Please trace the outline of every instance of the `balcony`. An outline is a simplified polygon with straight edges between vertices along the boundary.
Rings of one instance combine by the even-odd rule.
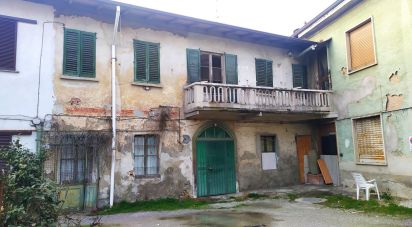
[[[321,90],[275,88],[245,86],[224,84],[218,84],[203,82],[197,82],[184,87],[184,111],[186,119],[210,119],[233,120],[243,119],[257,121],[265,120],[284,121],[295,121],[328,118],[334,117],[331,106],[330,97],[331,99],[331,91]]]

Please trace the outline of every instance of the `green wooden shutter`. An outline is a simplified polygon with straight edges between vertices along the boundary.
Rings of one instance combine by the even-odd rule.
[[[273,62],[271,61],[266,61],[266,86],[271,87],[273,87],[273,67],[272,69]]]
[[[63,74],[71,75],[75,75],[78,76],[80,71],[79,67],[80,51],[80,31],[75,30],[71,29],[65,29],[64,32],[64,57]]]
[[[295,87],[308,88],[307,81],[307,71],[306,66],[297,64],[292,64],[293,83],[293,87]]]
[[[80,34],[81,41],[80,46],[80,76],[83,77],[95,77],[95,73],[96,45],[96,33],[82,32]]]
[[[226,82],[228,84],[238,84],[238,78],[237,61],[237,56],[235,55],[229,54],[225,54],[225,64]]]
[[[187,55],[187,73],[188,77],[187,79],[188,83],[192,83],[200,81],[200,50],[196,49],[186,49]]]
[[[135,63],[135,81],[144,82],[146,82],[147,61],[146,54],[146,44],[140,41],[134,40]]]
[[[255,59],[256,75],[256,85],[259,86],[266,86],[266,64],[265,60],[261,59]]]
[[[16,55],[17,25],[17,21],[0,18],[0,69],[9,70],[16,70]]]
[[[160,83],[160,72],[159,53],[159,44],[147,44],[148,62],[148,82],[153,83]]]

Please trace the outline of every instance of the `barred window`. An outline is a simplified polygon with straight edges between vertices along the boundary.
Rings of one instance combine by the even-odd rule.
[[[134,166],[136,176],[141,177],[159,176],[159,167],[158,136],[156,135],[136,135],[134,139],[134,152],[135,168]]]

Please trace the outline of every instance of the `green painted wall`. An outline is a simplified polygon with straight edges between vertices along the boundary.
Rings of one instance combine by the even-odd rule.
[[[352,184],[349,172],[354,171],[361,171],[370,176],[380,179],[383,185],[393,191],[395,195],[412,198],[412,152],[409,146],[408,136],[412,136],[412,88],[412,31],[412,0],[366,0],[308,39],[315,41],[323,41],[331,38],[328,52],[334,93],[333,103],[339,116],[336,122],[338,145],[338,149],[341,155],[340,160],[340,166],[343,184]],[[352,131],[352,118],[381,113],[383,129],[387,166],[357,165],[355,160]],[[373,22],[377,61],[377,65],[350,74],[346,74],[347,64],[346,31],[371,17]],[[386,110],[388,96],[400,95],[400,105],[394,110]]]

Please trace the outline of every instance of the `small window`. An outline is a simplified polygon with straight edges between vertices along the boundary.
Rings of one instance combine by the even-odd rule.
[[[354,130],[354,135],[356,150],[356,156],[358,164],[373,164],[382,165],[386,164],[386,160],[385,156],[381,124],[381,120],[380,116],[372,116],[374,117],[361,118],[353,120]]]
[[[159,176],[159,163],[158,140],[158,135],[136,135],[134,138],[134,156],[135,166],[134,168],[136,176],[141,177]]]
[[[263,136],[260,136],[260,146],[262,165],[262,169],[265,170],[270,170],[277,169],[277,165],[276,144],[276,136],[272,135],[267,135]]]
[[[377,63],[376,58],[375,47],[373,33],[373,26],[371,18],[369,19],[352,29],[346,32],[347,42],[348,69],[350,73],[351,72],[359,70],[368,67]]]
[[[17,34],[17,23],[15,20],[11,20],[3,18],[0,18],[0,70],[16,71],[16,54]]]
[[[256,85],[259,86],[269,87],[273,87],[273,76],[272,61],[263,59],[255,59],[256,73]]]
[[[92,78],[95,77],[96,47],[96,33],[87,32],[71,29],[64,29],[64,57],[63,74],[65,75],[81,77],[88,77]]]
[[[296,64],[292,64],[293,85],[294,88],[301,88],[306,89],[308,88],[307,77],[307,70],[305,65]]]
[[[160,62],[159,57],[160,59],[159,49],[160,47],[158,43],[153,43],[134,40],[134,46],[135,62],[134,60],[135,68],[135,76],[134,80],[137,82],[150,83],[160,83]]]

